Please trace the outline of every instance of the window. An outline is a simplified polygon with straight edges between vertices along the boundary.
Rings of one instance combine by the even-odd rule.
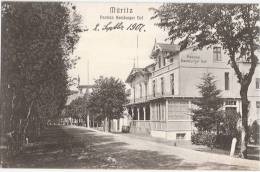
[[[229,90],[229,73],[227,72],[225,72],[225,90]]]
[[[187,134],[183,133],[176,133],[176,138],[177,140],[181,140],[185,139],[185,135]]]
[[[133,88],[133,96],[135,102],[135,85]]]
[[[145,83],[145,97],[147,100],[147,93],[148,87],[147,89],[148,85],[146,81]]]
[[[142,84],[139,84],[140,90],[140,98],[142,98]]]
[[[164,95],[164,78],[162,76],[161,81],[161,95]]]
[[[170,76],[170,81],[171,87],[170,85],[171,90],[171,94],[174,95],[174,74],[173,72]]]
[[[225,105],[236,105],[236,101],[232,100],[229,100],[225,102]]]
[[[156,85],[155,80],[153,80],[153,97],[155,97],[155,89]]]
[[[166,58],[163,57],[163,66],[167,65],[166,64]]]
[[[256,78],[256,89],[260,89],[260,78]]]
[[[214,61],[221,61],[222,60],[221,57],[221,47],[214,47],[213,50],[213,57]]]
[[[168,103],[168,120],[188,120],[190,119],[190,115],[189,115],[190,113],[189,102],[185,100],[169,100]]]
[[[161,68],[161,57],[159,55],[158,60],[159,68]]]
[[[256,112],[259,119],[260,113],[260,101],[256,101]]]

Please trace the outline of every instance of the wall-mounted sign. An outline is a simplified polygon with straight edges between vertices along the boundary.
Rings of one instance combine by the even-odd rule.
[[[196,65],[194,66],[199,65],[203,65],[207,64],[207,59],[204,58],[198,55],[185,55],[181,57],[181,64],[184,65],[190,65],[188,66]]]

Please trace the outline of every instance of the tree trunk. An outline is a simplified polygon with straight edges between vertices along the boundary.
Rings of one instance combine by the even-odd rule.
[[[104,130],[106,133],[107,129],[107,116],[104,121]]]
[[[248,111],[249,106],[249,102],[247,96],[247,89],[245,89],[242,87],[241,86],[240,96],[241,94],[242,104],[242,118],[241,135],[241,145],[240,154],[241,158],[247,158],[247,146],[249,138],[249,134],[248,119],[248,115],[249,109]]]
[[[24,141],[27,130],[30,120],[29,121],[30,118],[33,105],[34,101],[33,100],[29,106],[27,116],[25,120],[26,120],[25,123],[26,121],[23,132],[22,133],[22,140],[24,143],[25,139]]]
[[[95,125],[94,117],[93,115],[92,120],[92,127],[95,128],[95,126],[94,123]]]
[[[87,116],[87,122],[86,125],[87,123],[87,128],[90,128],[89,116],[89,112],[86,113],[88,113]]]
[[[108,131],[111,132],[111,120],[109,116],[108,121]]]

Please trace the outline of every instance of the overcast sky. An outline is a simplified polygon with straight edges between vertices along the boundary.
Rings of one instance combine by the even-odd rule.
[[[153,13],[148,9],[151,7],[159,7],[160,3],[102,3],[80,2],[76,3],[78,13],[82,15],[83,25],[88,27],[89,31],[82,33],[74,55],[81,57],[75,69],[71,70],[69,73],[71,77],[77,77],[79,74],[81,84],[87,84],[88,77],[87,72],[88,71],[87,66],[89,60],[89,83],[92,84],[97,77],[102,76],[113,76],[125,81],[133,66],[134,58],[138,57],[138,67],[143,67],[152,63],[152,61],[149,57],[154,44],[155,38],[157,42],[163,42],[167,36],[166,32],[154,25],[156,21],[150,19]],[[132,23],[143,23],[145,25],[141,32],[135,31],[120,30],[108,31],[95,31],[91,30],[99,23],[101,28],[110,21],[114,24],[122,21],[125,28]],[[135,17],[135,20],[120,20],[114,19],[110,20],[100,19],[101,14],[103,16],[130,16]],[[127,10],[133,9],[133,13],[117,14],[110,14],[110,7],[122,8]],[[137,16],[143,16],[143,20],[137,20]],[[137,47],[137,34],[138,36],[138,50]]]

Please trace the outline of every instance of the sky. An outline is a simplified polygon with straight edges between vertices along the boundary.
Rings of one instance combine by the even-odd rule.
[[[95,79],[99,78],[99,76],[109,77],[112,76],[125,81],[133,66],[135,60],[135,67],[145,67],[153,62],[149,57],[155,41],[160,42],[164,42],[167,37],[167,33],[153,24],[157,21],[149,19],[154,13],[148,9],[151,7],[157,8],[162,4],[158,3],[125,3],[79,2],[75,3],[78,12],[82,17],[82,25],[88,28],[89,30],[80,34],[80,38],[73,55],[81,57],[73,70],[69,71],[69,75],[72,77],[80,76],[80,84],[93,84]],[[107,31],[101,29],[111,21],[111,27],[118,23],[123,22],[124,29],[120,30]],[[136,23],[146,25],[140,29],[142,31],[125,30],[131,24],[135,24]],[[110,7],[120,8],[120,9],[125,10],[125,13],[110,13]],[[120,20],[115,17],[117,16],[125,16],[135,18],[130,20]],[[97,23],[100,31],[93,31]],[[88,78],[88,65],[89,67],[89,81]],[[132,13],[128,12],[132,9]],[[110,16],[108,20],[106,16]],[[137,39],[138,41],[138,49],[137,46]],[[113,19],[110,19],[112,15]],[[138,62],[136,61],[138,56]]]

